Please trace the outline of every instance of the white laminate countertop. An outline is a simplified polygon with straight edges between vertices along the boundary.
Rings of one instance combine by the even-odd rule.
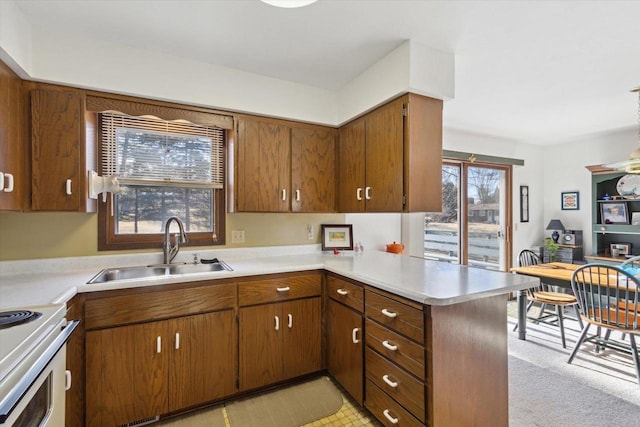
[[[154,260],[129,255],[125,265],[123,256],[83,257],[57,260],[7,261],[0,262],[0,309],[21,308],[53,303],[65,303],[77,293],[158,285],[164,284],[288,272],[323,269],[407,298],[417,302],[433,305],[448,305],[484,297],[493,296],[531,287],[537,283],[537,278],[462,266],[376,251],[332,253],[294,249],[290,254],[283,250],[267,251],[237,250],[223,254],[218,251],[213,251],[234,270],[232,271],[165,276],[157,278],[132,279],[96,284],[86,283],[103,268],[109,268],[152,264]]]

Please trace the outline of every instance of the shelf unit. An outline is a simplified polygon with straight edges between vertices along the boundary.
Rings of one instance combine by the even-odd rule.
[[[604,223],[601,213],[601,205],[606,202],[611,204],[612,200],[603,200],[603,195],[618,196],[617,186],[618,182],[627,173],[614,171],[600,166],[591,166],[586,168],[592,172],[592,255],[584,256],[588,262],[602,262],[619,263],[625,261],[626,257],[611,257],[610,250],[610,243],[631,243],[631,255],[640,255],[640,225],[631,225],[631,217],[634,212],[640,212],[640,198],[631,199],[627,198],[619,198],[614,201],[626,204],[629,224],[610,224]]]

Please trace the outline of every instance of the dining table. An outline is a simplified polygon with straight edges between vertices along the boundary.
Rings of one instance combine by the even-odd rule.
[[[574,272],[581,265],[558,262],[551,262],[542,264],[512,268],[511,272],[540,278],[545,285],[553,286],[557,286],[562,288],[571,289],[571,279]],[[527,288],[517,292],[518,322],[518,338],[521,340],[526,340],[526,324]]]

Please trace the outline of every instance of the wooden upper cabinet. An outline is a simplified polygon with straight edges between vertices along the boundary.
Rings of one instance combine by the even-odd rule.
[[[343,212],[410,212],[439,211],[441,207],[442,108],[442,101],[413,94],[407,94],[390,102],[341,128],[338,151],[338,211]]]
[[[238,139],[237,182],[236,201],[238,211],[251,212],[278,212],[289,211],[290,165],[290,132],[288,127],[269,122],[265,122],[248,119],[241,119],[238,123]]]
[[[335,171],[336,167],[335,156],[335,131],[331,129],[320,128],[316,129],[306,128],[292,128],[291,149],[292,158],[291,163],[292,185],[291,205],[294,212],[335,212]]]
[[[261,120],[242,118],[238,122],[237,159],[235,167],[236,179],[235,199],[238,212],[335,212],[335,130],[323,127],[291,127],[279,121]]]
[[[25,146],[25,133],[23,128],[25,119],[22,85],[22,80],[7,65],[0,61],[0,112],[0,210],[19,211],[24,209],[25,191],[28,187],[25,184],[28,179],[28,174],[26,163],[28,151]]]
[[[87,152],[85,137],[84,103],[85,99],[83,91],[46,85],[35,85],[31,92],[32,168],[32,209],[44,211],[77,211],[81,212],[94,210],[94,204],[88,201],[86,184]]]

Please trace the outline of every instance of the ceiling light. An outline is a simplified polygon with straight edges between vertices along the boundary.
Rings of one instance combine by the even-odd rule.
[[[632,92],[638,92],[638,121],[637,140],[638,146],[629,156],[628,160],[623,161],[605,165],[603,166],[628,173],[635,174],[640,174],[640,86],[632,90]]]
[[[294,8],[303,7],[312,4],[318,0],[260,0],[263,2],[270,5],[278,7],[287,8]]]

